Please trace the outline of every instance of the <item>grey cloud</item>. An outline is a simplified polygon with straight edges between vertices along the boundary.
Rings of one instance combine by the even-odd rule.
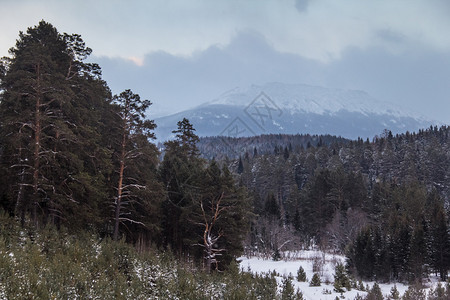
[[[392,44],[400,44],[405,42],[406,41],[406,37],[402,34],[398,32],[396,32],[391,29],[382,29],[384,30],[380,30],[376,33],[376,37],[380,39],[384,42],[386,42]]]
[[[250,32],[245,32],[237,35],[233,41],[225,47],[213,46],[204,51],[196,53],[191,57],[178,57],[162,52],[153,53],[146,56],[142,68],[129,61],[121,59],[99,58],[92,58],[102,66],[104,78],[116,93],[126,88],[130,88],[144,97],[153,101],[155,106],[163,106],[173,111],[179,111],[211,100],[227,90],[239,86],[254,84],[261,84],[272,81],[279,81],[289,83],[302,82],[311,83],[313,78],[318,76],[315,62],[300,57],[295,55],[278,53],[267,43],[263,36]]]
[[[344,52],[340,60],[325,64],[296,55],[277,52],[261,35],[251,32],[240,32],[228,46],[213,46],[190,57],[178,57],[162,52],[153,53],[146,56],[142,68],[129,61],[121,59],[93,58],[102,66],[105,79],[116,93],[128,87],[153,102],[156,110],[173,113],[190,108],[213,99],[222,93],[234,87],[271,82],[300,83],[333,87],[365,90],[380,100],[394,103],[423,113],[434,119],[450,122],[450,54],[440,53],[412,45],[408,52],[399,54],[390,53],[381,48],[364,49],[352,48]]]
[[[341,60],[334,63],[325,70],[328,85],[338,86],[344,88],[363,89],[380,100],[390,102],[420,113],[439,121],[450,123],[450,85],[450,55],[446,53],[440,53],[412,46],[409,51],[397,54],[388,53],[380,48],[373,48],[364,50],[353,48],[346,51]]]
[[[309,3],[310,0],[296,0],[295,2],[295,6],[298,11],[302,13],[307,11]]]

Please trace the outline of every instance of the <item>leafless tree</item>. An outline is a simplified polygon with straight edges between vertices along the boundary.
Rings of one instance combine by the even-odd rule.
[[[203,203],[203,201],[200,201],[200,205],[202,213],[203,221],[202,225],[204,226],[203,237],[203,243],[201,246],[204,248],[205,254],[206,271],[209,273],[211,272],[211,266],[214,264],[217,271],[218,268],[218,262],[217,258],[225,249],[216,248],[217,243],[223,235],[223,231],[219,231],[216,233],[213,232],[214,225],[215,225],[221,214],[224,210],[230,208],[229,206],[222,206],[221,203],[224,197],[224,192],[218,198],[212,201],[210,205],[211,215],[208,215],[205,210]]]

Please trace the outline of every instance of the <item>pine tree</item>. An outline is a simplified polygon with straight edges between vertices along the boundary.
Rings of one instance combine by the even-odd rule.
[[[10,50],[11,58],[4,60],[0,89],[3,93],[0,102],[0,135],[5,146],[3,150],[2,163],[8,170],[9,189],[7,193],[15,214],[23,221],[26,215],[30,215],[34,223],[51,222],[58,225],[64,222],[71,222],[71,228],[99,224],[99,209],[104,191],[104,176],[107,172],[108,156],[103,154],[106,146],[100,143],[99,133],[101,129],[99,111],[108,105],[109,91],[100,77],[101,72],[97,65],[83,62],[93,51],[86,46],[79,35],[61,34],[50,24],[42,20],[37,26],[28,29],[26,33],[20,32],[16,46]],[[101,160],[102,166],[96,163]]]
[[[138,191],[146,190],[152,188],[145,185],[145,181],[136,174],[139,170],[135,169],[132,174],[127,172],[133,163],[139,159],[143,159],[144,154],[150,154],[144,152],[143,148],[148,146],[148,140],[154,138],[153,129],[156,127],[153,121],[145,120],[144,119],[146,109],[152,104],[147,100],[141,100],[139,95],[135,94],[130,90],[126,90],[119,95],[114,96],[114,104],[117,105],[117,114],[119,118],[119,125],[118,129],[120,133],[115,150],[117,164],[116,168],[118,176],[115,187],[116,191],[113,204],[114,210],[114,223],[113,240],[119,239],[119,225],[126,222],[146,226],[143,222],[137,219],[133,210],[140,206],[140,209],[145,206],[141,203],[142,198],[138,196]]]
[[[428,296],[427,299],[430,300],[444,300],[449,299],[450,295],[449,292],[449,288],[448,283],[446,284],[447,286],[446,288],[442,286],[443,285],[439,282],[435,288],[431,288],[427,296]]]
[[[175,140],[166,142],[164,157],[159,169],[159,177],[165,188],[166,198],[162,204],[162,245],[169,246],[179,255],[188,252],[192,245],[197,243],[198,235],[194,237],[196,231],[193,222],[189,220],[192,207],[200,208],[200,205],[194,205],[194,198],[198,199],[201,186],[201,178],[203,171],[204,161],[199,158],[196,142],[198,138],[195,134],[194,129],[187,119],[178,122],[178,129],[173,132],[177,134]]]
[[[219,252],[220,260],[217,260],[217,266],[222,268],[230,264],[232,260],[242,252],[242,243],[248,231],[251,212],[249,205],[249,200],[244,190],[236,186],[231,174],[225,165],[221,170],[216,162],[212,161],[203,173],[202,180],[197,196],[193,199],[192,204],[183,212],[190,217],[192,223],[202,223],[204,231],[202,236],[206,233],[212,238],[216,240],[209,252]],[[200,215],[204,220],[196,221],[195,217]],[[203,243],[205,250],[208,248],[204,239]],[[202,208],[200,212],[198,208]],[[209,257],[208,252],[206,256]]]
[[[197,144],[200,138],[195,134],[195,130],[193,126],[188,119],[184,118],[177,123],[178,128],[172,132],[177,135],[176,136],[175,142],[178,143],[178,146],[181,147],[181,151],[186,153],[190,156],[199,156],[199,151],[197,147]]]

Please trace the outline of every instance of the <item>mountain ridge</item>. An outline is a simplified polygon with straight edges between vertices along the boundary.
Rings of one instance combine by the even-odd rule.
[[[176,123],[184,117],[188,118],[196,129],[199,136],[216,136],[220,135],[232,137],[251,136],[262,134],[329,134],[352,139],[360,138],[371,138],[387,129],[395,133],[414,131],[434,125],[440,125],[440,123],[400,107],[379,101],[363,91],[319,87],[302,84],[285,84],[276,82],[263,85],[252,85],[248,87],[239,87],[226,91],[214,99],[191,109],[167,116],[154,119],[158,126],[156,133],[159,140],[166,140],[171,138],[171,131],[176,129]]]

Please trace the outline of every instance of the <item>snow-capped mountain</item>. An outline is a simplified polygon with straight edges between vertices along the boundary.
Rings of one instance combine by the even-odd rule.
[[[401,108],[378,101],[363,91],[334,89],[296,84],[269,83],[261,86],[255,85],[245,88],[236,88],[226,92],[217,98],[195,108],[172,115],[155,119],[158,126],[156,133],[159,140],[166,140],[171,138],[171,131],[175,129],[178,121],[185,117],[189,119],[200,136],[214,136],[218,135],[236,137],[275,133],[294,134],[298,133],[321,134],[329,134],[354,139],[358,137],[371,138],[387,129],[395,133],[410,131],[426,128],[437,123]]]

